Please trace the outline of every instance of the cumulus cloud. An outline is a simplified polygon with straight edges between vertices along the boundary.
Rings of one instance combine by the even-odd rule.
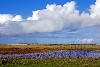
[[[62,6],[60,5],[53,4],[49,5],[49,3],[46,7],[46,9],[39,10],[35,11],[33,11],[33,15],[30,17],[29,17],[25,20],[22,19],[21,15],[17,15],[15,16],[8,14],[1,14],[0,17],[0,33],[3,34],[24,34],[28,33],[43,32],[52,32],[61,30],[66,29],[77,29],[82,27],[86,27],[97,26],[99,27],[100,23],[99,24],[100,18],[100,12],[98,12],[100,8],[98,5],[100,4],[100,1],[98,0],[97,0],[94,5],[91,5],[90,8],[90,13],[86,13],[85,10],[81,15],[79,11],[79,10],[76,9],[76,5],[75,1],[68,2]]]
[[[0,23],[2,23],[7,22],[12,20],[13,16],[9,14],[0,14]]]
[[[94,17],[99,17],[100,19],[100,0],[96,0],[95,4],[90,6],[91,10],[90,8],[91,17],[96,18]]]
[[[24,19],[20,16],[22,15],[17,15],[14,17],[13,18],[11,21],[22,21]]]
[[[18,15],[14,16],[10,14],[0,14],[0,24],[1,24],[13,21],[22,21],[22,19],[21,15]]]
[[[28,17],[27,20],[38,20],[39,16],[38,18],[38,14],[37,16],[39,10],[35,11],[33,11],[33,13],[32,17]]]

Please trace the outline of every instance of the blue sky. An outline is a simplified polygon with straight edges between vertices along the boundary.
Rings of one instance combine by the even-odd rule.
[[[9,43],[47,43],[68,43],[93,43],[100,44],[100,0],[0,0],[0,43],[8,44]]]
[[[41,10],[41,9],[45,9],[47,4],[54,4],[54,3],[58,5],[62,5],[66,3],[71,1],[75,1],[77,4],[77,9],[79,9],[81,13],[82,12],[85,10],[86,12],[90,6],[91,5],[95,3],[95,0],[0,0],[0,14],[11,14],[16,15],[20,14],[21,15],[25,18],[27,18],[27,17],[32,15],[32,11]]]

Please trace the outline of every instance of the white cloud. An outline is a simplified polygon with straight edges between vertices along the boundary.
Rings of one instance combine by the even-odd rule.
[[[0,14],[0,23],[2,24],[7,23],[13,21],[22,21],[22,19],[21,15],[18,15],[14,16],[10,14]]]
[[[9,14],[0,14],[0,23],[8,22],[8,21],[12,20],[13,16]]]
[[[96,0],[95,4],[90,6],[91,7],[90,11],[91,13],[91,17],[95,18],[96,16],[96,18],[99,17],[100,19],[100,0]]]
[[[17,15],[14,17],[13,18],[11,21],[22,21],[23,20],[21,16],[22,15]]]
[[[35,11],[33,11],[33,13],[32,17],[28,17],[27,20],[38,20],[39,16],[38,18],[38,14],[37,16],[39,10]]]
[[[90,7],[90,13],[86,13],[85,10],[81,15],[79,11],[79,10],[76,9],[76,3],[74,1],[68,2],[62,6],[60,5],[53,4],[49,5],[49,3],[46,7],[46,9],[41,10],[33,11],[33,15],[30,17],[29,17],[25,20],[22,19],[21,15],[17,15],[15,16],[8,14],[0,15],[0,23],[4,23],[3,24],[0,24],[1,28],[0,26],[0,33],[3,34],[20,34],[39,32],[52,32],[65,29],[71,29],[83,27],[99,26],[100,26],[100,22],[99,24],[100,18],[100,14],[99,10],[100,10],[99,4],[100,4],[99,0],[97,0],[95,4]],[[8,24],[4,24],[7,22],[8,22]],[[97,16],[99,17],[96,17]]]

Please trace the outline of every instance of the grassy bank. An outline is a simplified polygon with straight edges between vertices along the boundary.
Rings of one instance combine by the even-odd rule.
[[[7,59],[9,60],[5,59],[7,60],[0,60],[0,67],[100,67],[100,59],[59,59],[45,60],[37,60],[23,59]]]

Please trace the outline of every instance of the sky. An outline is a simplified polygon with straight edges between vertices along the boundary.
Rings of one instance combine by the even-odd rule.
[[[41,10],[41,9],[45,9],[47,4],[54,4],[54,3],[58,5],[62,5],[66,3],[71,1],[75,1],[77,4],[77,9],[81,10],[80,11],[80,12],[84,12],[83,11],[88,9],[89,8],[91,7],[89,6],[95,3],[95,0],[19,0],[21,1],[17,0],[0,0],[0,14],[7,14],[18,15],[18,14],[23,16],[24,18],[28,18],[27,17],[32,15],[32,11]]]
[[[0,0],[0,43],[19,43],[21,42],[34,43],[35,40],[35,43],[98,43],[96,44],[100,43],[100,21],[100,0],[19,0]],[[8,37],[9,39],[9,40],[7,39]]]

